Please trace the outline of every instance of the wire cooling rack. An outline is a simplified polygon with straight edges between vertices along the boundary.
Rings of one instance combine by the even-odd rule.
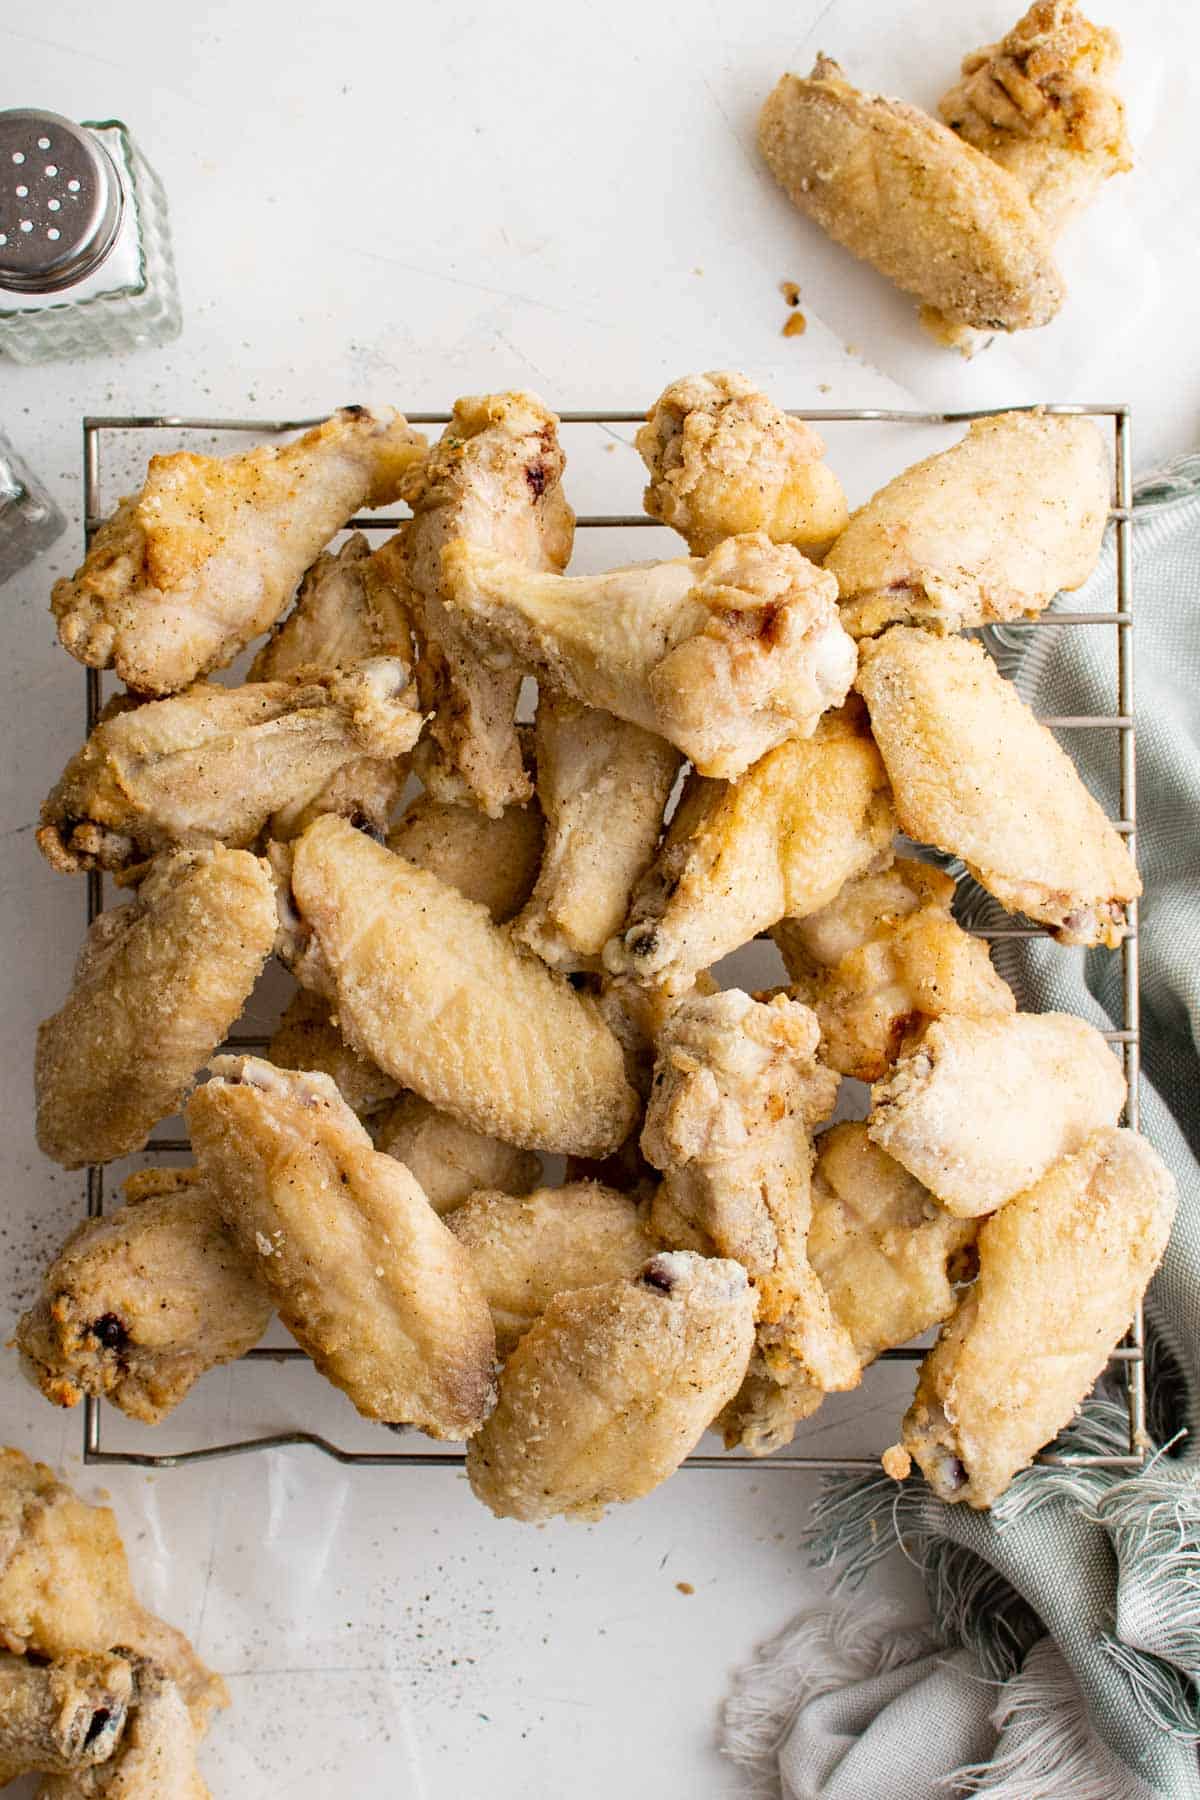
[[[1136,815],[1132,583],[1133,528],[1130,409],[1122,404],[1044,405],[1047,414],[1089,415],[1112,422],[1117,607],[1095,612],[1061,610],[1004,627],[1021,631],[1061,626],[1115,631],[1115,710],[1109,715],[1042,716],[1042,723],[1060,732],[1101,729],[1118,733],[1120,819],[1113,821],[1133,852]],[[290,1430],[174,1451],[107,1450],[102,1445],[103,1405],[91,1395],[84,1399],[84,1463],[165,1468],[289,1446],[308,1445],[340,1463],[365,1466],[462,1467],[463,1453],[429,1450],[353,1451],[311,1431]],[[105,438],[131,432],[162,432],[175,448],[191,434],[233,433],[268,438],[307,428],[321,421],[161,417],[90,417],[83,420],[85,542],[99,526]],[[1111,1360],[1124,1374],[1128,1414],[1128,1453],[1117,1455],[1043,1453],[1040,1462],[1136,1469],[1144,1462],[1145,1406],[1143,1315],[1140,1306],[1132,1329]],[[1126,1124],[1139,1129],[1139,1019],[1138,910],[1136,901],[1129,907],[1129,932],[1121,948],[1123,1010],[1121,1028],[1105,1034],[1120,1049],[1128,1084]],[[814,1456],[793,1447],[763,1458],[693,1453],[683,1466],[694,1469],[797,1469],[850,1474],[878,1470],[877,1458]],[[973,411],[927,412],[870,409],[794,411],[794,416],[818,425],[844,422],[942,426],[961,424],[1012,408],[992,408]],[[606,427],[642,424],[644,411],[567,411],[558,415],[564,425]],[[643,513],[583,514],[575,522],[583,530],[656,526]],[[972,927],[974,935],[993,940],[1048,936],[1043,927],[1018,922],[1001,927]],[[86,1215],[97,1217],[104,1209],[105,1169],[95,1164],[86,1170]],[[95,727],[103,700],[101,672],[87,670],[87,732]],[[350,520],[348,527],[372,534],[396,530],[403,518],[372,515]],[[259,1348],[248,1351],[247,1359],[284,1362],[308,1360],[298,1347]],[[87,875],[87,924],[103,909],[103,876],[94,870]],[[268,1037],[234,1033],[222,1048],[258,1054],[267,1049]],[[146,1145],[146,1154],[174,1154],[191,1150],[186,1138],[156,1137]],[[881,1361],[917,1362],[926,1352],[919,1347],[883,1351]],[[443,426],[451,415],[443,412],[407,412],[412,424]]]

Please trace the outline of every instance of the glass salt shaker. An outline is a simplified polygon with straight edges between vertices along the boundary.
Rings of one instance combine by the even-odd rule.
[[[0,111],[0,353],[19,363],[126,350],[164,343],[179,335],[181,320],[163,187],[120,121],[75,123],[54,113],[32,110]]]
[[[66,521],[52,500],[21,461],[4,435],[0,431],[0,586],[56,539],[65,528]]]

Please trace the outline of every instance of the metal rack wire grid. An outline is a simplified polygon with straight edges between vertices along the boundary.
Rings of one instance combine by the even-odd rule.
[[[1130,408],[1121,404],[1048,404],[1038,409],[1050,414],[1087,415],[1113,422],[1115,504],[1110,513],[1115,532],[1116,608],[1092,612],[1057,610],[1033,619],[1011,622],[1019,630],[1048,625],[1113,629],[1116,634],[1116,710],[1110,715],[1042,716],[1042,723],[1056,730],[1110,729],[1118,734],[1120,819],[1113,821],[1135,856],[1136,794],[1133,647],[1133,524]],[[316,1433],[290,1430],[175,1452],[107,1450],[102,1445],[103,1403],[91,1395],[84,1400],[84,1463],[167,1468],[270,1449],[306,1445],[345,1465],[462,1468],[464,1454],[430,1450],[350,1451]],[[308,428],[321,420],[222,419],[169,416],[88,417],[83,420],[85,544],[101,524],[102,445],[105,435],[135,431],[233,433],[269,438]],[[1141,1468],[1145,1453],[1144,1329],[1140,1306],[1128,1336],[1111,1358],[1124,1375],[1128,1416],[1127,1454],[1042,1453],[1043,1463]],[[1139,1021],[1138,910],[1136,901],[1129,907],[1129,932],[1121,947],[1123,1012],[1121,1027],[1106,1034],[1122,1055],[1128,1086],[1125,1120],[1133,1130],[1139,1129]],[[877,1458],[812,1456],[790,1448],[763,1458],[693,1453],[682,1466],[695,1470],[801,1470],[845,1474],[878,1470]],[[988,408],[969,411],[913,411],[870,409],[792,410],[794,416],[817,425],[843,422],[949,426],[1019,408]],[[593,410],[559,413],[562,424],[599,427],[641,425],[643,411]],[[579,529],[651,527],[658,524],[643,514],[582,513],[576,518]],[[104,1209],[105,1170],[95,1164],[86,1170],[86,1216],[98,1217]],[[990,940],[1047,936],[1043,927],[1019,923],[972,930]],[[99,718],[103,697],[100,671],[87,669],[86,723],[89,734]],[[347,528],[373,533],[396,530],[402,517],[371,515],[349,520]],[[295,1346],[250,1349],[249,1360],[307,1361],[305,1352]],[[94,870],[86,876],[88,926],[103,908],[103,877]],[[157,1137],[146,1144],[146,1152],[167,1154],[190,1151],[187,1139]],[[267,1038],[234,1033],[223,1048],[263,1052]],[[412,412],[405,415],[415,425],[443,426],[451,416],[445,412]],[[883,1352],[880,1360],[917,1362],[926,1351],[912,1346]]]

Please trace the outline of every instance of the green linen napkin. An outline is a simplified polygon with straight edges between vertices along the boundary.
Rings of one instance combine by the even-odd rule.
[[[819,1562],[840,1568],[840,1583],[854,1588],[897,1545],[923,1568],[934,1626],[928,1636],[891,1632],[863,1612],[806,1614],[735,1681],[722,1746],[744,1768],[750,1792],[793,1800],[917,1800],[980,1791],[998,1800],[1200,1800],[1200,1184],[1200,612],[1200,456],[1138,484],[1134,552],[1139,859],[1146,885],[1140,927],[1143,1047],[1142,1126],[1179,1181],[1179,1210],[1169,1249],[1147,1297],[1149,1426],[1159,1449],[1142,1472],[1039,1466],[1023,1473],[989,1514],[941,1503],[918,1477],[899,1486],[883,1475],[831,1483],[816,1506],[809,1540]],[[998,631],[997,658],[1038,713],[1104,713],[1113,710],[1112,631],[1065,627]],[[1036,940],[998,945],[996,959],[1024,1008],[1072,1011],[1104,1028],[1121,1022],[1120,957]],[[1059,1449],[1127,1450],[1126,1408],[1104,1384],[1059,1441]],[[1076,732],[1069,743],[1088,785],[1112,817],[1119,814],[1114,733]],[[1113,603],[1115,549],[1111,532],[1096,572],[1069,608],[1092,611]],[[964,896],[975,923],[1002,920],[996,904],[977,890]]]

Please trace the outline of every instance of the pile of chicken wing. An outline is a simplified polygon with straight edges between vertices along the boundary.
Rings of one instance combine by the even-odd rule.
[[[971,630],[1037,614],[1094,568],[1111,498],[1101,437],[1088,419],[1021,411],[977,420],[957,445],[906,470],[852,515],[818,436],[735,373],[672,382],[638,431],[647,512],[686,540],[683,555],[586,576],[567,574],[574,529],[556,417],[528,392],[464,398],[432,447],[395,415],[348,408],[295,442],[229,458],[159,456],[52,599],[64,646],[127,682],[46,799],[38,842],[55,869],[106,871],[133,894],[91,927],[65,1005],[39,1029],[36,1077],[41,1148],[67,1169],[139,1152],[157,1122],[186,1106],[195,1166],[141,1170],[121,1206],[68,1237],[16,1334],[28,1371],[57,1405],[97,1394],[147,1424],[163,1419],[206,1371],[253,1346],[274,1314],[364,1417],[466,1443],[470,1485],[498,1516],[590,1518],[661,1483],[712,1426],[750,1455],[784,1446],[829,1393],[853,1388],[879,1353],[940,1327],[886,1468],[901,1476],[914,1458],[943,1497],[985,1508],[1068,1420],[1125,1330],[1164,1248],[1175,1201],[1170,1178],[1147,1143],[1119,1126],[1126,1081],[1105,1038],[1076,1017],[1019,1013],[983,942],[955,922],[955,882],[919,847],[960,862],[1001,905],[1072,945],[1119,945],[1140,884],[1121,837]],[[272,955],[297,983],[266,1057],[217,1054]],[[769,932],[780,952],[780,986],[751,995],[713,974],[724,957]],[[404,501],[412,514],[381,548],[336,536],[362,507]],[[870,1084],[865,1118],[829,1125],[846,1079]],[[241,686],[208,679],[269,628]],[[532,725],[517,716],[528,677],[538,692]]]

